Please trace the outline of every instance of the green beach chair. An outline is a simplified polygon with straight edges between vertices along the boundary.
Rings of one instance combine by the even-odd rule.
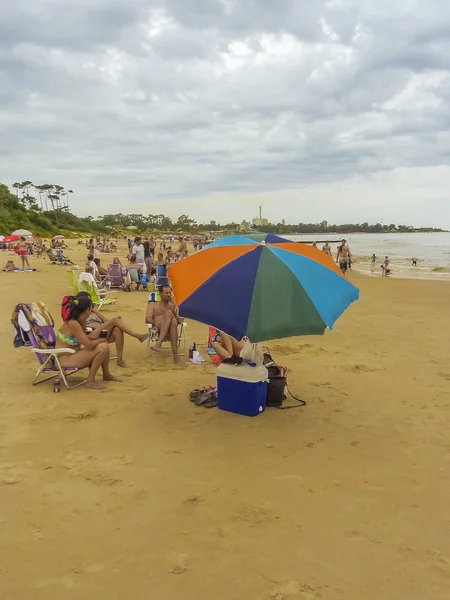
[[[113,304],[117,301],[117,298],[110,298],[108,294],[102,295],[99,291],[98,287],[93,283],[89,283],[86,281],[82,281],[79,283],[80,291],[84,291],[88,292],[91,298],[93,303],[97,305],[99,310],[104,306],[107,306]]]
[[[71,270],[66,271],[68,274],[69,286],[72,291],[74,296],[78,294],[80,290],[75,271]]]

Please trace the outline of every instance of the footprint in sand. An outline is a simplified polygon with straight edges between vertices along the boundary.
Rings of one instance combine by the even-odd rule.
[[[176,564],[175,565],[171,570],[172,573],[178,575],[183,574],[187,569],[187,563],[188,555],[186,554],[179,554],[176,560]]]
[[[450,381],[450,374],[442,373],[438,373],[438,375],[448,381]]]
[[[307,584],[302,583],[297,580],[290,580],[278,586],[271,596],[272,600],[287,600],[288,598],[297,597],[301,600],[313,599],[321,596],[319,591]]]
[[[71,414],[65,417],[66,419],[78,421],[76,420],[82,420],[94,418],[98,415],[98,410],[96,409],[91,409],[93,410],[77,413]]]
[[[339,369],[340,368],[343,368],[349,371],[356,373],[369,373],[374,372],[380,370],[380,368],[376,367],[370,367],[366,365],[362,364],[353,364],[351,365],[340,365]]]

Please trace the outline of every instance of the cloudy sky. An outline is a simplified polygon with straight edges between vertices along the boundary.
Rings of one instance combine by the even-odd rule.
[[[58,183],[74,190],[73,212],[96,215],[114,212],[164,213],[174,217],[184,212],[199,220],[231,221],[254,217],[261,203],[264,215],[274,221],[389,222],[450,226],[450,135],[450,3],[438,0],[83,0],[17,0],[0,3],[0,182],[30,179],[37,183]]]

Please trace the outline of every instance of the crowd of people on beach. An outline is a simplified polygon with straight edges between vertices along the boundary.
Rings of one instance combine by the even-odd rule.
[[[89,368],[87,388],[102,390],[106,387],[95,379],[101,369],[104,381],[121,382],[120,378],[113,375],[109,368],[110,355],[109,344],[116,344],[116,365],[125,369],[124,352],[125,335],[133,337],[142,343],[148,339],[151,331],[155,332],[148,344],[154,353],[160,352],[164,341],[170,342],[175,364],[182,365],[179,350],[179,329],[182,322],[169,280],[167,278],[155,293],[150,294],[145,312],[145,323],[148,329],[145,333],[137,333],[119,316],[108,318],[95,308],[90,294],[86,291],[81,291],[64,304],[61,313],[63,322],[57,333],[56,348],[69,348],[75,352],[60,357],[61,367]],[[166,274],[168,266],[189,256],[188,243],[186,237],[165,237],[161,240],[150,237],[126,238],[128,252],[124,266],[118,256],[113,257],[112,265],[118,266],[125,278],[133,272],[138,272],[136,289],[141,285],[145,290],[152,277],[156,287],[158,267],[163,267]],[[85,266],[80,278],[91,276],[99,295],[109,292],[109,270],[102,265],[101,254],[117,251],[119,241],[103,236],[86,240],[85,245],[88,252]],[[15,247],[16,254],[22,259],[22,269],[30,268],[29,255],[35,253],[40,256],[45,252],[52,261],[55,257],[53,251],[61,253],[66,246],[63,239],[53,240],[47,248],[43,240],[36,238],[31,241],[21,237]],[[235,354],[243,342],[234,339],[221,332],[216,332],[211,342],[211,346],[220,358],[226,360]],[[342,239],[336,250],[335,261],[344,275],[352,266],[352,255],[347,241]],[[190,238],[195,252],[201,250],[208,241],[204,238]],[[391,273],[389,257],[387,255],[381,265],[382,275],[387,276]],[[334,259],[330,242],[324,242],[320,250]],[[10,258],[2,271],[10,272],[18,269]],[[373,253],[371,261],[374,267],[378,257]],[[412,258],[412,264],[417,266],[417,258]],[[312,244],[317,249],[318,241]]]

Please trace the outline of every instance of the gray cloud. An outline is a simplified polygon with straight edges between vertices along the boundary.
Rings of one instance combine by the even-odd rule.
[[[397,169],[431,168],[449,164],[450,143],[447,136],[450,93],[450,8],[441,2],[369,0],[361,4],[355,0],[314,1],[232,0],[79,0],[75,4],[59,0],[23,0],[17,3],[3,3],[0,8],[0,129],[8,144],[0,148],[0,180],[10,183],[17,179],[52,180],[76,189],[80,212],[102,213],[123,208],[124,197],[132,187],[134,200],[140,203],[191,197],[301,189],[393,172]],[[97,196],[103,187],[109,194]]]

